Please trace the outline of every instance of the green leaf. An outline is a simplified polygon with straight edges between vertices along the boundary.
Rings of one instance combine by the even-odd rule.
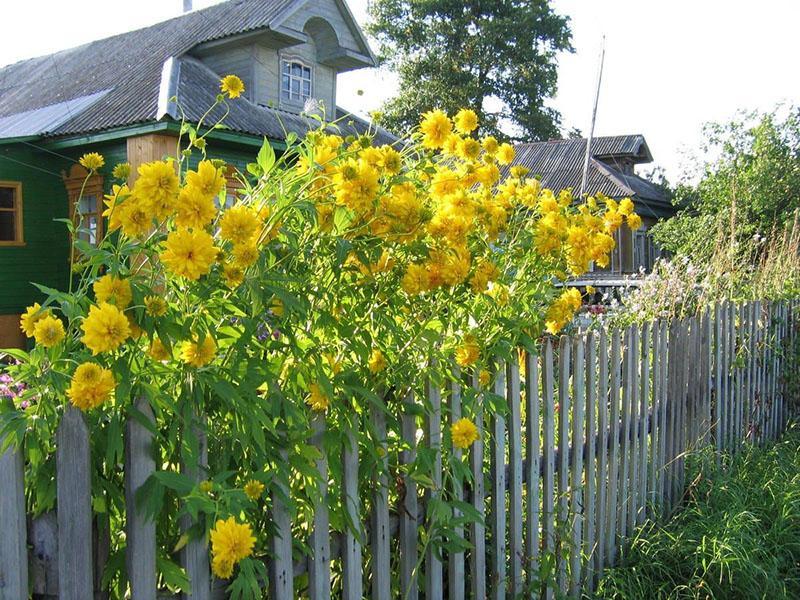
[[[182,496],[188,495],[194,488],[194,482],[192,478],[174,471],[156,471],[153,475],[162,485],[175,491]]]
[[[165,583],[173,592],[178,591],[190,592],[190,581],[184,569],[166,557],[158,556],[156,559],[157,570],[162,576]]]
[[[275,162],[275,152],[266,136],[263,141],[262,146],[257,156],[256,162],[261,169],[263,174],[267,174],[271,169]]]

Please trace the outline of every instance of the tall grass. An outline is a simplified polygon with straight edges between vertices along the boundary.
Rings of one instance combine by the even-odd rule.
[[[708,232],[714,239],[710,258],[699,262],[692,256],[677,256],[657,262],[652,273],[642,279],[637,287],[626,290],[622,296],[620,306],[611,312],[609,319],[613,325],[626,326],[632,322],[642,322],[656,319],[683,318],[694,315],[718,301],[774,300],[797,296],[800,291],[800,216],[796,216],[784,229],[775,230],[764,236],[757,236],[744,242],[736,240],[735,215],[726,226],[720,223],[715,231]]]
[[[621,565],[607,572],[598,589],[597,597],[612,599],[766,599],[800,598],[800,428],[795,427],[782,440],[767,448],[749,447],[733,459],[722,472],[717,471],[711,454],[694,456],[693,474],[686,504],[673,519],[665,524],[649,523],[642,528],[623,557]]]

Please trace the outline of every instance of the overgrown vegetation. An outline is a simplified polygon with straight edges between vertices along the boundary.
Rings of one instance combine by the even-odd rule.
[[[794,427],[783,439],[770,448],[748,447],[729,462],[725,470],[717,470],[712,453],[694,456],[694,477],[688,489],[686,504],[668,524],[649,523],[639,532],[619,567],[609,571],[601,582],[597,597],[630,600],[664,598],[685,599],[800,598],[800,429]]]
[[[697,166],[702,176],[697,185],[680,184],[674,192],[674,202],[680,209],[678,215],[653,228],[656,241],[665,249],[675,254],[691,256],[698,262],[709,260],[717,251],[719,232],[726,232],[729,239],[727,245],[741,255],[742,261],[747,259],[753,239],[767,238],[791,224],[796,209],[800,207],[800,107],[780,108],[768,113],[742,113],[739,118],[727,124],[711,123],[704,128],[707,143],[703,149],[705,158]]]

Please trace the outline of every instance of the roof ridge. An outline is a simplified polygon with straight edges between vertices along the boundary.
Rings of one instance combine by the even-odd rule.
[[[82,44],[27,58],[22,59],[15,62],[0,66],[0,73],[6,69],[31,61],[48,58],[86,48],[96,43],[103,42],[139,33],[177,21],[206,13],[213,10],[219,10],[220,7],[227,4],[239,4],[258,1],[259,0],[221,0],[221,1],[202,8],[183,13],[145,26],[130,30],[91,40]]]

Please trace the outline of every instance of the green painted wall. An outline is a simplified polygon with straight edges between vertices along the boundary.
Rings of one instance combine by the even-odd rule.
[[[34,281],[50,287],[63,288],[68,284],[68,236],[65,224],[53,220],[68,217],[68,201],[61,174],[65,170],[86,151],[98,151],[106,157],[106,166],[102,171],[107,189],[112,184],[110,172],[116,162],[126,161],[126,146],[123,140],[76,149],[58,150],[57,154],[40,149],[39,145],[16,144],[0,147],[0,180],[20,181],[22,185],[23,208],[24,246],[0,246],[0,314],[14,314],[23,312],[26,306],[42,299],[42,294],[30,283]]]
[[[32,285],[33,281],[51,287],[64,289],[68,283],[69,258],[68,237],[65,224],[53,220],[68,217],[68,201],[61,174],[71,166],[85,152],[100,152],[105,158],[106,166],[101,170],[107,192],[114,182],[111,173],[114,165],[127,160],[126,139],[121,139],[83,146],[46,150],[39,144],[14,144],[0,147],[0,180],[20,181],[22,185],[23,205],[24,247],[0,247],[0,315],[22,313],[27,306],[43,299],[42,294]],[[246,164],[255,160],[258,149],[250,146],[233,144],[210,139],[208,157],[222,159],[246,173]],[[194,168],[201,157],[197,151],[190,159],[190,165]]]

